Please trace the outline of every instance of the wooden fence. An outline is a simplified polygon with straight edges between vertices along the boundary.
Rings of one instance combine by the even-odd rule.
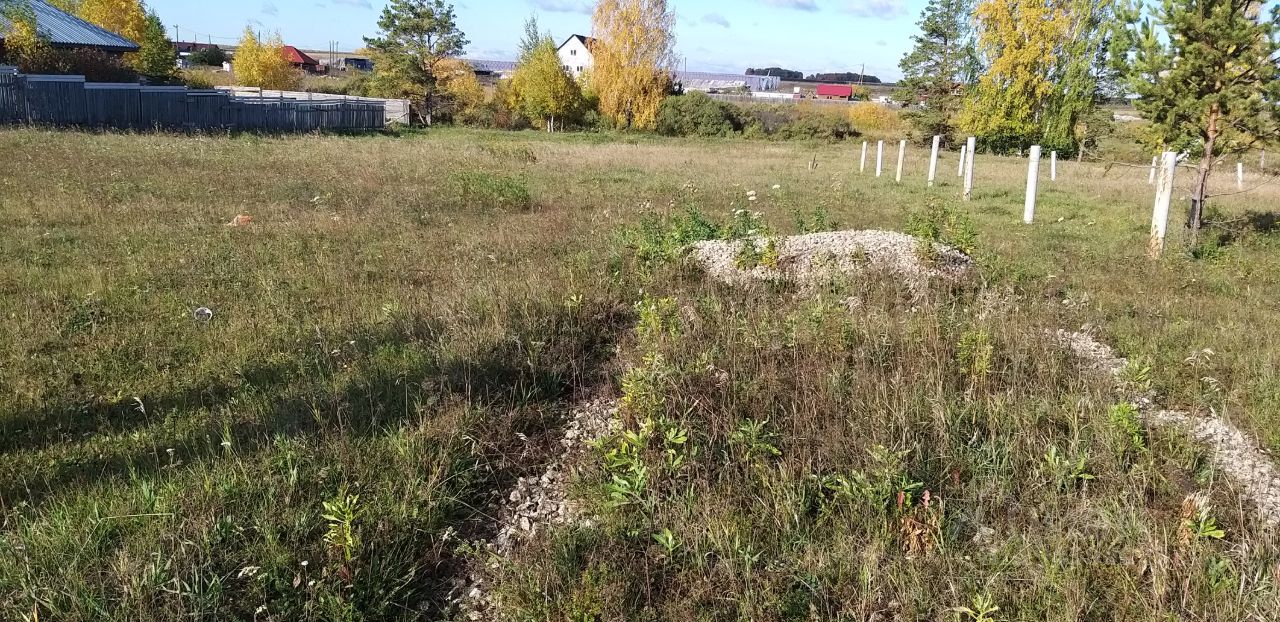
[[[339,101],[348,102],[364,102],[383,103],[385,112],[385,122],[389,125],[394,124],[411,125],[411,112],[410,101],[406,99],[388,99],[310,92],[265,90],[254,87],[216,87],[220,91],[227,92],[236,96],[266,99],[292,99],[300,101],[330,103]]]
[[[216,130],[243,130],[273,132],[304,132],[320,130],[357,130],[378,129],[385,126],[385,106],[382,102],[329,100],[305,101],[289,98],[242,97],[225,91],[189,89],[185,87],[156,87],[127,84],[86,83],[83,77],[26,75],[0,69],[0,121],[62,126],[104,127],[121,129]]]

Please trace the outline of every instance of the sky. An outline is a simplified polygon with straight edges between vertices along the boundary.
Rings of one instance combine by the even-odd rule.
[[[692,70],[741,73],[748,67],[782,67],[810,73],[860,71],[865,62],[866,72],[887,81],[899,78],[898,61],[910,49],[917,19],[927,0],[670,0],[677,17],[677,53]],[[362,37],[377,34],[376,20],[386,0],[147,0],[169,29],[184,41],[197,40],[233,44],[247,25],[265,31],[279,31],[287,43],[305,49],[328,50],[330,41],[336,41],[340,51],[351,51],[364,45]],[[457,0],[454,4],[461,30],[470,41],[466,56],[486,60],[513,60],[525,18],[537,13],[541,26],[560,41],[573,34],[590,34],[590,0]]]

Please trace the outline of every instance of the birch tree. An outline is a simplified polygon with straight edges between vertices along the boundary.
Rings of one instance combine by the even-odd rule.
[[[670,72],[674,63],[674,15],[665,0],[599,0],[593,13],[594,63],[589,85],[599,98],[601,114],[619,128],[651,129],[655,128],[658,111],[671,86]]]

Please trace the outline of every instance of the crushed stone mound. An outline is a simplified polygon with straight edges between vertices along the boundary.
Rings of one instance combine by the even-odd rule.
[[[1059,330],[1050,334],[1061,346],[1071,350],[1074,355],[1088,364],[1091,369],[1109,374],[1113,376],[1120,374],[1128,365],[1128,360],[1117,356],[1109,345],[1099,342],[1087,333]]]
[[[562,451],[541,475],[520,478],[496,509],[497,521],[493,541],[478,543],[496,558],[508,558],[518,545],[535,537],[539,531],[550,525],[589,524],[592,519],[569,499],[568,486],[572,477],[572,460],[589,449],[592,443],[617,432],[621,425],[617,416],[619,405],[617,400],[599,399],[578,404],[571,409],[570,416],[560,443]],[[451,606],[466,620],[496,619],[496,605],[481,574],[473,572],[455,581],[449,599]],[[496,567],[501,562],[494,558],[489,567]]]
[[[873,271],[882,271],[904,278],[914,289],[925,285],[929,279],[937,277],[954,281],[966,275],[974,265],[971,258],[963,252],[942,244],[926,241],[904,233],[873,230],[816,233],[775,239],[778,254],[776,268],[764,266],[739,267],[738,258],[744,244],[754,243],[760,253],[768,247],[769,238],[757,238],[747,241],[705,241],[692,244],[691,255],[713,278],[731,284],[781,280],[804,284],[812,283],[836,275],[855,275]],[[932,252],[921,252],[932,245]]]
[[[1280,527],[1280,473],[1271,457],[1261,449],[1247,434],[1216,416],[1197,416],[1187,412],[1160,409],[1154,402],[1151,395],[1131,395],[1130,398],[1138,409],[1141,419],[1149,426],[1180,430],[1209,449],[1212,463],[1244,489],[1244,496],[1251,501],[1259,518],[1268,525]],[[1059,330],[1050,334],[1060,346],[1070,350],[1094,371],[1116,377],[1128,364],[1127,360],[1116,355],[1111,347],[1096,340],[1087,333]],[[1116,388],[1123,390],[1123,383],[1116,379]]]
[[[1280,526],[1280,476],[1271,458],[1245,433],[1217,417],[1197,417],[1185,412],[1171,411],[1146,412],[1144,419],[1151,425],[1175,427],[1184,430],[1187,434],[1210,449],[1211,461],[1244,488],[1244,496],[1252,501],[1260,518],[1269,525]]]

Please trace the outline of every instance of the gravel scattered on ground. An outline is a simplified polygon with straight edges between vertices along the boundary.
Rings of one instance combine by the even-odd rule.
[[[1051,334],[1060,345],[1070,350],[1080,359],[1087,363],[1091,369],[1109,374],[1113,376],[1117,375],[1127,367],[1128,363],[1127,359],[1117,356],[1109,345],[1099,342],[1087,333],[1059,330]]]
[[[1243,487],[1246,496],[1253,501],[1260,518],[1272,526],[1280,526],[1280,476],[1271,457],[1262,451],[1248,435],[1218,417],[1198,417],[1185,412],[1163,410],[1144,413],[1144,418],[1150,425],[1175,427],[1185,431],[1194,439],[1210,448],[1212,463]]]
[[[1166,427],[1180,430],[1209,449],[1213,464],[1244,489],[1245,495],[1253,504],[1259,518],[1269,525],[1280,526],[1280,475],[1271,456],[1259,448],[1258,444],[1242,431],[1216,416],[1198,416],[1185,412],[1160,409],[1148,395],[1130,396],[1145,423],[1154,427]],[[1054,336],[1060,345],[1069,349],[1093,369],[1115,377],[1128,365],[1127,359],[1116,356],[1111,347],[1096,340],[1087,333],[1058,330]],[[1117,388],[1124,389],[1123,384],[1117,381]]]
[[[573,475],[573,461],[594,442],[615,433],[621,425],[617,417],[619,405],[615,399],[597,399],[573,407],[564,433],[559,442],[561,451],[541,475],[519,478],[494,513],[498,518],[493,530],[496,534],[492,541],[477,543],[493,557],[489,568],[495,568],[522,543],[531,539],[549,525],[589,524],[591,520],[568,496],[568,486]],[[495,605],[486,587],[482,573],[473,572],[455,583],[450,600],[466,620],[481,620],[497,618],[492,614]]]
[[[946,245],[926,241],[904,233],[873,230],[816,233],[774,239],[778,254],[776,268],[767,266],[739,267],[738,258],[744,244],[754,243],[760,253],[769,245],[769,238],[740,241],[704,241],[693,244],[691,255],[713,278],[731,284],[779,280],[807,284],[838,275],[857,275],[872,271],[882,271],[905,279],[914,289],[923,286],[932,278],[958,280],[969,272],[973,264],[968,255]]]

